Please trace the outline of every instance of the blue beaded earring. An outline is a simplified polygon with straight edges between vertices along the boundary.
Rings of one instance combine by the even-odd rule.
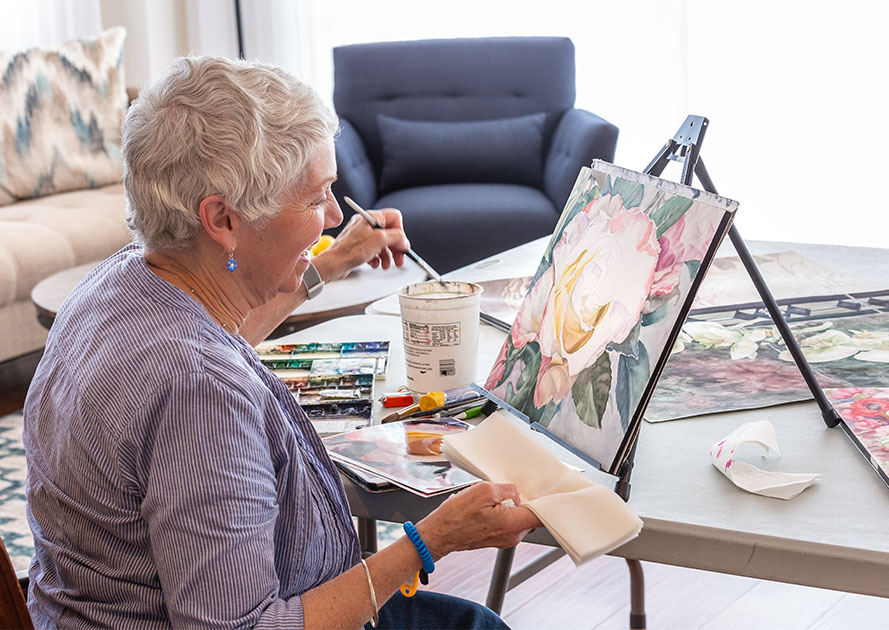
[[[234,258],[233,254],[234,250],[229,252],[229,258],[226,264],[226,267],[229,272],[233,272],[237,269],[238,265],[238,261]]]

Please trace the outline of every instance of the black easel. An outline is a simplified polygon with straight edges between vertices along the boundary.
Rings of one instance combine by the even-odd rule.
[[[810,366],[791,331],[776,301],[765,282],[745,243],[738,232],[737,227],[733,224],[729,231],[729,236],[738,255],[745,267],[771,317],[820,409],[825,424],[831,428],[840,424],[841,418],[827,398],[817,381]],[[691,185],[693,176],[697,176],[704,190],[712,193],[718,194],[700,156],[700,146],[703,141],[709,122],[706,117],[689,115],[674,137],[670,139],[645,169],[645,173],[659,177],[670,159],[682,163],[681,184]]]
[[[734,223],[729,231],[730,239],[804,379],[820,409],[825,424],[831,428],[840,424],[841,418],[824,394],[776,302]],[[672,139],[670,139],[642,172],[659,177],[670,160],[682,163],[681,184],[690,185],[696,174],[705,191],[718,194],[700,156],[700,147],[709,124],[706,117],[689,115]],[[644,576],[640,561],[626,558],[631,578],[631,596],[630,629],[646,629],[646,617],[644,605]],[[618,480],[613,490],[627,502],[630,490],[630,477],[633,469],[638,433],[638,424],[632,440],[632,449],[618,471]]]
[[[788,325],[774,297],[771,293],[736,227],[732,225],[729,235],[733,245],[821,411],[825,424],[831,428],[840,424],[841,418],[824,394]],[[669,161],[681,162],[682,166],[680,183],[690,186],[696,174],[705,191],[718,194],[700,156],[700,148],[710,121],[706,117],[689,115],[678,131],[663,147],[643,172],[653,176],[660,176]],[[499,551],[488,596],[487,605],[499,613],[506,591],[549,564],[562,555],[561,550],[553,550],[510,577],[510,571],[515,548]],[[638,560],[626,558],[631,578],[630,629],[642,629],[646,627],[646,616],[644,606],[644,578],[642,566]],[[619,468],[614,490],[624,501],[628,501],[631,487],[630,480],[633,469],[640,424],[636,425],[630,440],[632,446],[627,457]],[[532,423],[532,428],[543,432],[576,454],[581,455],[577,450],[542,427]]]
[[[235,18],[236,33],[238,53],[238,59],[242,60],[245,59],[245,53],[242,24],[242,15],[241,11],[240,0],[234,0]]]

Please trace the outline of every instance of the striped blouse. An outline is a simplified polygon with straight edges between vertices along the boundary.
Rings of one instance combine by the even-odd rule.
[[[358,544],[341,482],[314,429],[285,386],[261,364],[252,348],[241,337],[227,333],[187,294],[150,272],[138,245],[124,247],[83,279],[59,311],[26,401],[24,437],[28,466],[28,518],[36,546],[30,572],[29,608],[38,627],[182,628],[303,627],[300,594],[333,578],[359,561]]]

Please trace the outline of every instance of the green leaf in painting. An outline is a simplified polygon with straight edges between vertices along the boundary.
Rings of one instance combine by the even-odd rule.
[[[549,401],[541,408],[532,408],[529,413],[526,414],[532,422],[537,422],[544,426],[548,426],[554,416],[560,405],[560,404],[553,401]]]
[[[528,416],[534,410],[533,397],[537,382],[537,378],[541,361],[541,356],[538,342],[530,342],[520,349],[519,354],[516,360],[519,362],[521,371],[517,380],[512,395],[505,401]]]
[[[498,387],[511,375],[514,365],[521,353],[514,348],[511,334],[507,334],[507,349],[503,374],[500,380],[494,387]]]
[[[526,295],[530,293],[534,286],[544,274],[552,265],[552,261],[545,258],[543,258],[540,263],[533,277]]]
[[[670,312],[669,304],[665,303],[650,312],[642,314],[641,321],[641,326],[648,326],[661,322]]]
[[[685,265],[689,273],[689,276],[692,280],[696,277],[701,267],[702,261],[698,260],[690,260],[685,262]]]
[[[605,348],[609,350],[635,357],[637,356],[637,350],[642,323],[638,322],[630,331],[625,339],[619,343],[613,342],[609,343]]]
[[[607,352],[603,352],[597,360],[579,373],[572,387],[572,397],[580,420],[585,424],[592,427],[600,428],[611,387],[611,362]]]
[[[620,356],[618,365],[617,380],[614,396],[615,396],[622,427],[626,431],[633,413],[641,400],[642,396],[650,378],[651,372],[648,354],[644,346],[641,342],[638,346],[638,354],[636,358],[624,355]]]
[[[505,395],[503,399],[506,403],[512,405],[515,397],[515,392],[511,383],[507,383]]]
[[[655,223],[657,230],[657,237],[660,238],[672,225],[678,221],[693,204],[693,200],[679,196],[675,196],[670,199],[662,206],[651,214],[651,219]]]
[[[640,205],[644,195],[644,188],[643,184],[634,182],[621,178],[616,178],[612,181],[609,177],[610,184],[607,193],[603,189],[603,194],[610,194],[621,197],[624,207],[630,209]]]

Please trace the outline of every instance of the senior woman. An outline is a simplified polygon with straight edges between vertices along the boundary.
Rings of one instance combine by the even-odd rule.
[[[394,593],[424,565],[417,545],[405,536],[362,563],[344,490],[316,432],[285,386],[261,365],[252,347],[309,295],[311,279],[333,280],[358,264],[401,265],[408,244],[396,209],[375,212],[384,229],[374,230],[356,216],[330,249],[310,261],[305,253],[326,227],[338,224],[343,216],[329,189],[336,176],[333,141],[338,121],[310,89],[281,70],[256,64],[204,57],[178,59],[165,78],[143,90],[125,119],[123,147],[128,220],[137,239],[102,263],[79,284],[59,312],[26,401],[24,438],[28,462],[28,517],[36,545],[30,572],[29,606],[37,627],[358,627],[372,619],[380,605],[380,625],[392,627],[491,627],[503,624],[491,611],[465,601],[421,592],[413,600]],[[451,497],[415,527],[435,561],[453,550],[516,544],[539,520],[520,503],[513,486],[481,483]]]

